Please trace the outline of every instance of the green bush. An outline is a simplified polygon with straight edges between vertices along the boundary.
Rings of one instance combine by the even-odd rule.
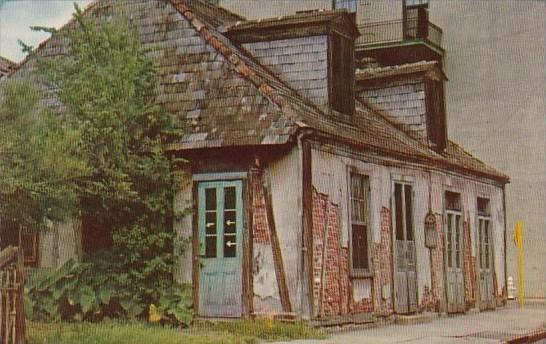
[[[80,263],[70,260],[60,268],[37,278],[27,284],[25,302],[27,317],[32,320],[49,321],[99,321],[111,318],[145,319],[149,317],[150,308],[154,309],[155,321],[166,324],[188,326],[192,319],[191,304],[191,288],[186,285],[179,285],[166,279],[158,278],[158,271],[165,268],[161,259],[150,261],[143,272],[135,270],[123,272],[120,265],[111,253],[105,253],[94,258],[92,262]]]

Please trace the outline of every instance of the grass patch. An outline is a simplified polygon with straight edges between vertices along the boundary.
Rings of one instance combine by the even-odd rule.
[[[206,322],[195,325],[194,328],[206,331],[209,330],[219,332],[223,332],[239,336],[250,336],[261,339],[271,341],[316,338],[325,338],[325,333],[302,322],[290,323],[286,323],[265,319],[259,319],[257,320],[240,320],[212,322]]]
[[[286,340],[305,338],[325,338],[323,333],[302,323],[289,324],[263,320],[250,321],[244,320],[237,320],[233,321],[201,323],[189,329],[184,330],[167,328],[141,323],[105,322],[97,324],[91,323],[59,323],[49,324],[33,322],[27,322],[27,332],[28,344],[120,344],[124,343],[145,344],[212,344],[216,343],[235,344],[253,344],[261,341]]]

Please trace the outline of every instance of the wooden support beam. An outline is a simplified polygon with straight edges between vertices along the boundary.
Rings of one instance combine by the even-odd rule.
[[[198,317],[199,311],[199,273],[200,269],[199,250],[199,239],[198,216],[197,206],[198,194],[198,190],[197,186],[198,184],[194,181],[192,189],[192,233],[192,289],[193,307],[194,315]]]
[[[282,306],[284,312],[288,313],[292,312],[292,308],[289,295],[281,249],[274,218],[272,197],[269,183],[264,183],[263,187],[264,193],[264,199],[266,211],[267,221],[271,239],[271,243],[276,277]]]
[[[312,177],[311,143],[303,140],[302,145],[302,219],[304,250],[304,270],[307,274],[306,278],[307,282],[307,289],[309,309],[309,313],[311,318],[315,317],[314,303],[313,272],[313,220],[312,216],[313,202]]]
[[[252,202],[253,198],[252,189],[252,179],[254,176],[251,171],[249,174],[249,179],[245,180],[243,187],[244,228],[243,241],[243,313],[245,317],[250,317],[253,313],[253,295],[254,297],[253,286],[252,262],[253,256],[253,211]]]

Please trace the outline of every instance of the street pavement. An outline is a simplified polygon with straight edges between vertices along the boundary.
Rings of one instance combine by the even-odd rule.
[[[534,332],[546,330],[546,304],[542,303],[530,305],[523,308],[519,308],[513,302],[507,306],[494,311],[489,311],[471,314],[436,318],[431,322],[422,324],[404,325],[388,325],[372,328],[334,333],[326,340],[303,340],[290,342],[290,344],[348,344],[375,343],[379,344],[394,343],[458,344],[463,343],[503,343],[514,338]],[[542,339],[539,343],[546,343]]]

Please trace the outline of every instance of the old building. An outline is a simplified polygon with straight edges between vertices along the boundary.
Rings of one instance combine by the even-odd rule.
[[[236,317],[266,314],[290,315],[303,318],[348,321],[372,321],[380,317],[426,311],[457,313],[475,308],[488,309],[502,305],[506,301],[504,188],[508,177],[476,159],[447,136],[441,61],[423,62],[406,61],[399,66],[362,68],[355,63],[355,41],[361,38],[354,16],[346,11],[313,11],[261,20],[248,20],[202,0],[97,0],[86,11],[87,15],[126,16],[138,30],[145,52],[156,63],[161,79],[159,102],[177,117],[186,135],[166,147],[167,153],[186,159],[174,208],[194,210],[174,224],[181,242],[190,242],[179,261],[175,278],[193,285],[195,312],[202,317]],[[58,233],[68,234],[62,249],[58,236],[41,245],[41,259],[56,250],[66,255],[77,255],[79,225],[64,225]],[[38,53],[48,57],[59,53],[66,42],[55,36],[40,46]],[[22,76],[36,66],[31,58],[15,73]],[[74,22],[63,29],[76,29]]]
[[[507,206],[507,234],[510,243],[507,247],[507,275],[517,278],[515,245],[511,244],[514,224],[521,220],[524,225],[524,268],[525,296],[529,298],[546,298],[546,216],[546,164],[544,112],[546,108],[543,92],[546,86],[545,74],[535,72],[543,69],[546,57],[546,45],[534,43],[543,41],[546,31],[544,2],[529,0],[511,0],[496,2],[486,0],[470,1],[426,0],[318,0],[300,1],[278,0],[274,1],[254,0],[251,7],[246,0],[218,0],[218,4],[250,19],[282,16],[305,10],[344,8],[355,14],[361,35],[355,42],[357,58],[370,57],[385,65],[392,65],[423,60],[440,61],[449,80],[445,85],[448,130],[451,137],[464,144],[469,151],[509,174],[512,180],[506,190]]]

